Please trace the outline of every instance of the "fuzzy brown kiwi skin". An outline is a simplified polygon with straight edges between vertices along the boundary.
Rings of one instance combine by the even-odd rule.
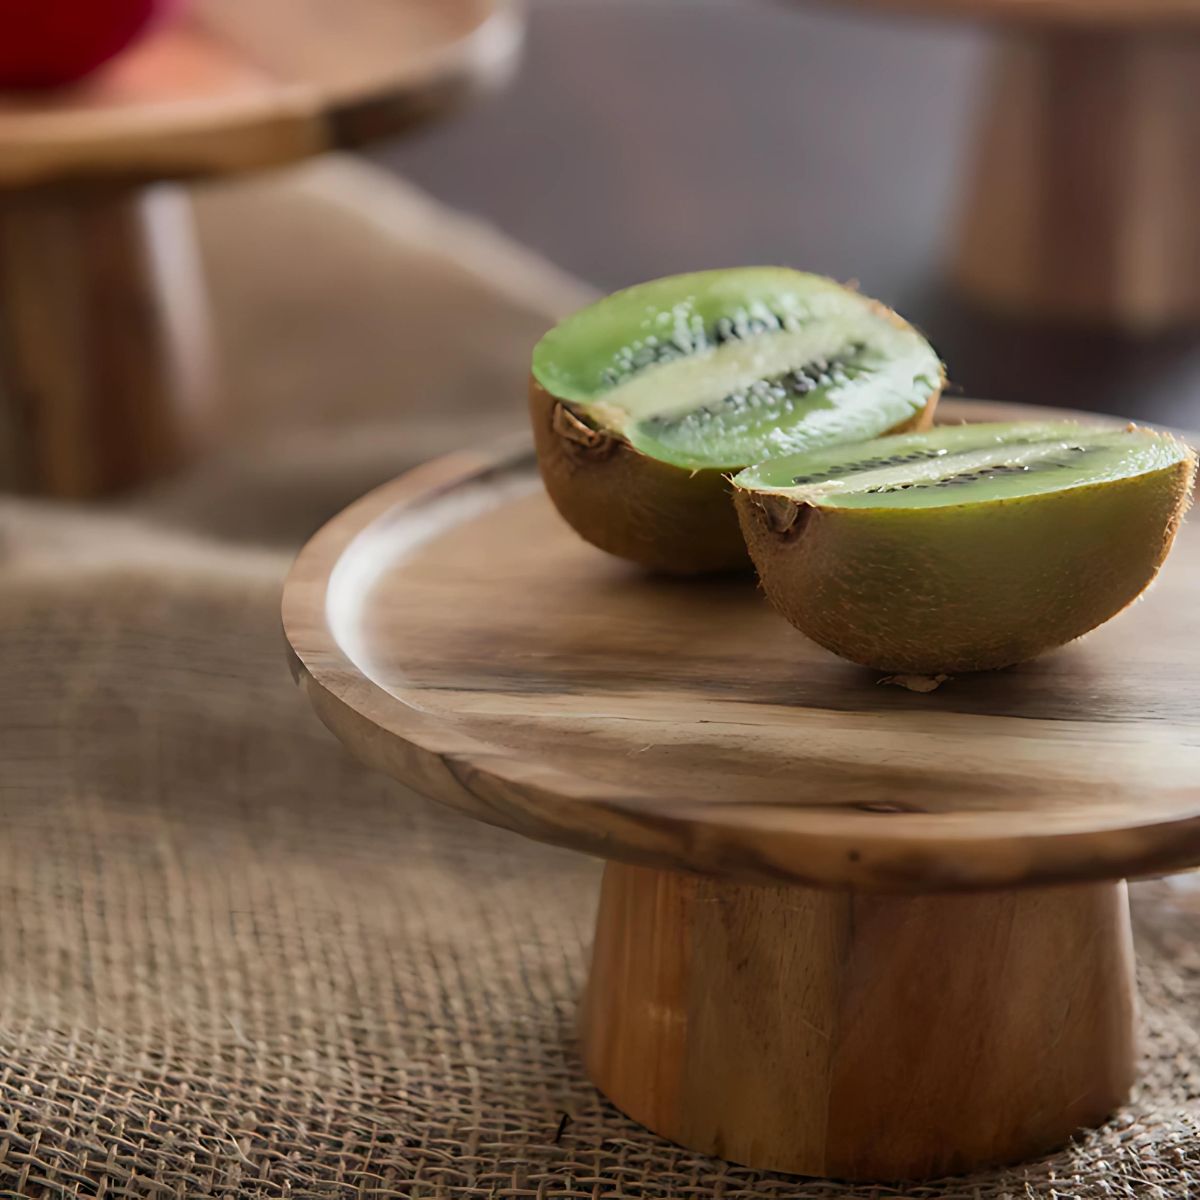
[[[531,377],[530,410],[540,471],[548,494],[563,518],[581,537],[602,550],[655,571],[685,575],[749,569],[751,565],[730,497],[728,479],[718,470],[690,472],[642,455],[616,434],[591,428],[577,411],[556,399]]]
[[[544,486],[559,513],[582,538],[600,549],[657,572],[684,575],[750,570],[751,564],[733,503],[727,474],[715,469],[689,471],[641,454],[618,435],[591,427],[580,410],[556,398],[531,376],[529,398],[535,445]],[[929,427],[939,394],[935,393],[920,412],[888,433],[902,433]]]
[[[763,588],[772,605],[807,637],[844,658],[881,671],[918,674],[953,674],[1011,666],[1072,641],[1116,615],[1146,589],[1165,560],[1190,500],[1196,456],[1147,476],[982,505],[913,510],[818,507],[767,494],[737,491],[734,504]]]

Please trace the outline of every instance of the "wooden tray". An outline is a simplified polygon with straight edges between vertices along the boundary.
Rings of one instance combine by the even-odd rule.
[[[748,577],[686,582],[649,577],[582,544],[554,514],[525,447],[445,458],[367,496],[324,528],[302,553],[285,588],[284,619],[298,677],[323,720],[359,757],[479,819],[609,858],[584,1024],[585,1055],[596,1082],[627,1111],[671,1138],[759,1166],[853,1177],[925,1176],[1033,1154],[1107,1114],[1124,1096],[1133,1075],[1133,993],[1124,877],[1200,862],[1200,723],[1195,715],[1200,537],[1186,527],[1162,578],[1144,601],[1083,641],[1021,668],[952,680],[930,694],[916,694],[822,652],[773,614]],[[957,415],[997,415],[962,401]]]

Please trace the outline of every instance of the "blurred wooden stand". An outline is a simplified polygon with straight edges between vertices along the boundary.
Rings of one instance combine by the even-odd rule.
[[[214,401],[204,292],[186,197],[172,181],[218,176],[301,160],[319,152],[393,135],[449,111],[509,74],[523,36],[519,11],[510,0],[253,0],[194,0],[185,18],[145,40],[93,79],[69,91],[0,99],[0,489],[72,497],[98,496],[171,471],[199,450],[213,425]]]
[[[1057,30],[1008,36],[999,52],[952,272],[963,290],[997,308],[1022,314],[1070,318],[1141,330],[1200,321],[1200,38],[1163,32]]]
[[[211,392],[204,292],[190,227],[191,214],[186,198],[168,184],[146,190],[17,197],[0,208],[0,486],[67,497],[91,496],[120,488],[178,466],[204,440]]]
[[[1200,322],[1200,74],[1200,0],[863,0],[876,7],[988,22],[998,30],[999,41],[950,272],[962,291],[992,309],[1019,316],[1060,318],[1140,332]]]

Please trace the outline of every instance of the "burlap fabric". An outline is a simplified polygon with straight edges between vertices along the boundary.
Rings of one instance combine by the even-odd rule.
[[[577,1059],[572,1029],[599,873],[595,863],[466,821],[356,767],[311,715],[286,674],[277,614],[279,583],[296,542],[323,514],[406,462],[464,434],[458,411],[475,408],[499,424],[515,415],[528,343],[555,310],[578,296],[570,284],[355,167],[331,167],[292,182],[209,197],[201,213],[238,413],[236,443],[192,476],[106,513],[9,502],[4,508],[0,741],[0,1193],[9,1197],[220,1197],[823,1198],[1156,1197],[1200,1196],[1197,893],[1185,884],[1148,883],[1136,891],[1147,1043],[1144,1082],[1132,1107],[1051,1160],[981,1178],[913,1188],[860,1188],[756,1173],[674,1148],[622,1117],[589,1086]],[[414,306],[406,286],[425,272],[441,311]]]

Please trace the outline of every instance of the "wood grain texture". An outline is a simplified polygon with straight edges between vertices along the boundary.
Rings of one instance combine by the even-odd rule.
[[[947,897],[858,896],[793,887],[760,887],[610,862],[603,883],[592,969],[580,1019],[585,1058],[592,1079],[625,1113],[687,1147],[763,1168],[860,1180],[929,1178],[1029,1158],[1062,1143],[1079,1127],[1101,1121],[1126,1098],[1134,1076],[1136,1007],[1126,887],[1121,883]]]
[[[1200,535],[1187,523],[1159,580],[1140,603],[1082,641],[1014,669],[957,678],[929,695],[914,695],[816,648],[771,611],[748,577],[679,582],[646,575],[585,545],[561,522],[542,493],[526,450],[442,459],[368,496],[329,524],[300,555],[285,589],[284,620],[299,677],[322,718],[356,754],[428,795],[496,824],[611,858],[764,882],[796,882],[885,891],[944,891],[1106,879],[1193,865],[1200,860],[1200,729],[1196,657],[1200,652]],[[943,416],[999,416],[997,408],[947,402]]]
[[[1195,218],[1200,196],[1200,35],[1075,32],[1010,37],[1000,49],[976,154],[975,172],[965,199],[960,243],[954,264],[955,280],[971,295],[1002,311],[1094,321],[1137,330],[1155,329],[1200,320],[1200,233]]]
[[[211,394],[207,316],[199,263],[192,240],[190,207],[185,197],[168,185],[134,192],[105,192],[80,205],[72,196],[0,199],[0,489],[77,498],[95,496],[168,472],[189,458],[206,440]]]
[[[132,182],[233,172],[296,160],[327,149],[390,134],[452,108],[482,88],[502,79],[514,65],[523,29],[513,0],[193,0],[182,19],[166,25],[77,88],[44,95],[0,97],[0,188],[102,179]]]

